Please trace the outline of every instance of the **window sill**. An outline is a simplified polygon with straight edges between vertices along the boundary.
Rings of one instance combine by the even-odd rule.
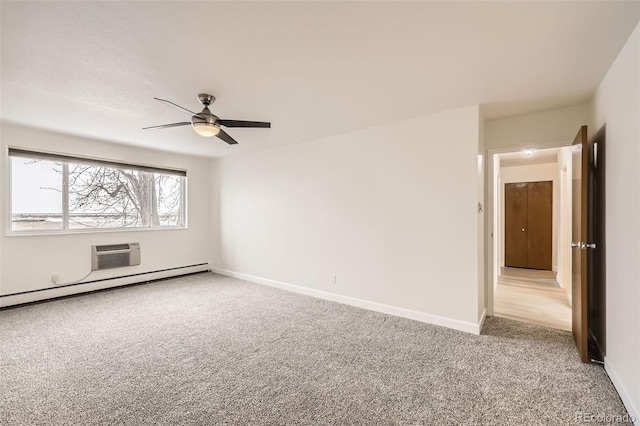
[[[73,235],[93,234],[114,233],[145,232],[170,231],[179,230],[189,230],[188,226],[165,226],[167,227],[121,228],[97,229],[85,229],[63,230],[33,231],[14,231],[8,230],[4,233],[6,237],[17,237],[40,236],[50,236]]]

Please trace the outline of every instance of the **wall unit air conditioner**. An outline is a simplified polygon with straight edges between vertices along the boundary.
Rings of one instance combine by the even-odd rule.
[[[92,245],[92,262],[91,269],[92,271],[138,265],[140,264],[140,247],[139,243],[125,243],[121,244],[101,245]]]

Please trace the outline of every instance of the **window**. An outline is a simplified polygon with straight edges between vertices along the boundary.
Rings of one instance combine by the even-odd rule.
[[[15,231],[36,230],[58,230],[63,229],[62,198],[62,174],[56,169],[60,169],[53,161],[37,160],[26,158],[10,157],[11,179],[11,206],[12,214],[11,229]]]
[[[10,168],[10,200],[11,212],[10,231],[19,233],[75,231],[83,230],[185,227],[185,197],[186,171],[156,168],[36,152],[9,148]]]

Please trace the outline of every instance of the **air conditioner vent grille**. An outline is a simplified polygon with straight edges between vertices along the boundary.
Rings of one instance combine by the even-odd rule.
[[[117,250],[129,250],[130,246],[129,244],[114,244],[110,245],[104,245],[96,246],[96,250],[97,252],[101,252]]]
[[[102,256],[98,257],[98,270],[104,269],[117,268],[119,267],[130,266],[130,253],[114,253],[107,256]]]

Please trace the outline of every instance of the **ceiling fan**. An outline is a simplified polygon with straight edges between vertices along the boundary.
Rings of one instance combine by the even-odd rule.
[[[209,94],[198,94],[198,100],[205,106],[199,114],[167,100],[157,98],[153,98],[170,105],[182,111],[191,115],[191,121],[174,123],[142,128],[146,130],[161,129],[180,126],[191,125],[196,133],[202,136],[207,137],[216,136],[229,144],[235,144],[239,143],[219,127],[222,126],[228,127],[261,128],[271,128],[271,122],[246,121],[222,119],[211,113],[208,107],[214,102],[216,98]]]

